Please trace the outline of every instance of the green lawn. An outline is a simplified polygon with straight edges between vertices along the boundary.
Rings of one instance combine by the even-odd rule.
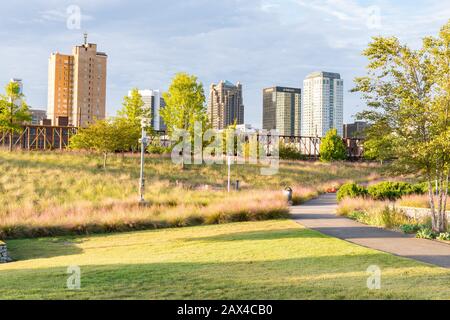
[[[57,299],[61,298],[80,299],[257,299],[361,299],[374,298],[379,299],[450,298],[450,270],[431,266],[364,248],[299,227],[296,223],[288,220],[236,223],[219,225],[70,238],[54,238],[11,240],[7,242],[12,256],[17,262],[0,265],[0,299],[26,298],[39,299]],[[81,291],[70,291],[65,289],[67,276],[66,271],[69,265],[81,266]],[[378,265],[382,271],[382,290],[368,290],[366,286],[367,275],[365,270],[371,265]]]

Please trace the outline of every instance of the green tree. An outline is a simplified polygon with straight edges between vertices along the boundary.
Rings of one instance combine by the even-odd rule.
[[[208,119],[205,104],[205,98],[203,86],[195,76],[184,73],[177,73],[173,79],[168,91],[163,94],[163,96],[166,106],[160,110],[160,114],[167,127],[167,132],[170,138],[174,139],[174,133],[178,130],[184,130],[188,133],[186,138],[191,145],[194,143],[195,138],[203,140],[203,134],[208,128]],[[196,123],[200,123],[202,128],[201,132],[195,132],[194,128]],[[180,166],[184,169],[184,156]]]
[[[151,110],[148,108],[144,108],[145,103],[142,98],[141,94],[139,93],[139,89],[133,88],[130,93],[130,95],[124,96],[122,105],[122,109],[118,111],[118,118],[122,118],[131,123],[135,124],[136,127],[140,128],[141,119],[144,117],[150,119],[151,117]]]
[[[12,151],[13,141],[13,136],[15,132],[20,132],[23,123],[32,120],[31,114],[29,108],[25,102],[24,95],[20,91],[20,87],[18,83],[14,82],[11,82],[6,85],[5,90],[5,94],[0,96],[0,130],[8,133],[9,137],[9,151]]]
[[[130,95],[128,95],[123,98],[122,109],[118,111],[118,117],[114,120],[116,128],[122,128],[127,135],[128,136],[121,134],[124,151],[136,150],[140,147],[138,141],[141,135],[141,119],[146,118],[151,120],[151,110],[148,108],[144,108],[145,104],[138,89],[136,88],[131,90]],[[147,131],[151,131],[150,127]]]
[[[203,86],[195,76],[184,73],[177,73],[173,79],[168,91],[163,94],[163,96],[166,106],[160,110],[160,114],[166,125],[169,136],[171,136],[176,129],[181,129],[188,130],[191,137],[193,137],[194,131],[194,125],[196,121],[202,123],[203,131],[207,130],[208,119],[205,104],[205,96]]]
[[[424,39],[422,47],[414,50],[403,44],[395,37],[375,37],[363,54],[369,59],[368,72],[366,76],[355,79],[356,85],[353,91],[361,92],[370,109],[359,114],[357,118],[366,120],[375,125],[382,125],[384,130],[378,134],[391,143],[391,149],[395,159],[391,168],[399,173],[413,173],[424,177],[428,181],[429,199],[432,215],[432,223],[434,232],[446,232],[448,224],[445,207],[447,201],[450,158],[450,33],[450,21],[442,28],[438,37],[428,37]],[[438,195],[433,195],[433,183],[438,185]]]
[[[106,170],[108,154],[120,150],[123,146],[123,142],[121,142],[120,135],[125,133],[119,131],[117,125],[113,122],[106,120],[100,120],[85,128],[80,128],[77,134],[70,139],[70,148],[77,150],[85,150],[97,152],[103,154],[103,168]]]
[[[394,154],[392,149],[392,141],[393,137],[389,134],[385,134],[386,130],[389,130],[384,122],[379,122],[371,126],[365,131],[366,135],[366,138],[364,142],[364,158],[368,160],[374,160],[378,161],[382,164],[386,161],[394,158]]]
[[[347,157],[347,150],[342,139],[338,134],[336,129],[330,129],[321,141],[320,150],[320,157],[321,161],[327,162],[339,160],[345,160]]]
[[[111,124],[116,134],[117,144],[117,150],[115,151],[125,152],[133,151],[138,149],[139,140],[141,137],[141,123],[137,126],[134,122],[125,120],[124,118],[116,118]]]

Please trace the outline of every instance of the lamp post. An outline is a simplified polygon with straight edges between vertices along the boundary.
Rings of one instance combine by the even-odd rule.
[[[229,194],[231,187],[231,166],[232,160],[231,156],[227,156],[227,163],[228,171],[227,188]]]
[[[139,196],[139,205],[143,205],[142,206],[146,205],[146,202],[144,198],[145,188],[144,166],[145,164],[145,150],[149,143],[149,139],[147,135],[146,129],[149,125],[150,121],[150,119],[146,118],[142,118],[141,123],[141,139],[140,137],[139,142],[141,145],[141,153],[140,174]]]

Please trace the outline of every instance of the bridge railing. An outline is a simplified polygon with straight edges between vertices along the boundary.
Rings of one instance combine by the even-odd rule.
[[[67,148],[70,143],[70,138],[78,132],[78,127],[49,126],[33,125],[25,125],[21,132],[12,134],[12,145],[14,149],[35,150],[62,150]],[[321,137],[291,136],[279,136],[280,142],[295,148],[299,152],[307,157],[314,159],[320,157],[320,151]],[[348,156],[350,160],[357,160],[362,158],[364,151],[363,147],[364,139],[349,138],[343,140],[347,148]],[[153,141],[167,147],[172,144],[165,131],[156,131]],[[0,146],[9,147],[10,134],[6,132],[0,132]],[[269,139],[262,139],[270,144],[271,139],[269,135]]]

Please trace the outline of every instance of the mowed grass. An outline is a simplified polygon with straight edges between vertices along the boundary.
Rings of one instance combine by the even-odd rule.
[[[8,244],[12,257],[19,262],[0,265],[0,299],[415,299],[450,298],[450,270],[424,264],[361,247],[303,228],[289,220],[235,223],[225,225],[205,226],[70,238],[55,238],[12,240]],[[381,290],[369,290],[366,285],[369,275],[365,272],[370,265],[378,265],[382,271]],[[81,289],[73,291],[66,289],[68,265],[81,267]]]
[[[281,162],[278,175],[263,176],[258,165],[235,165],[232,169],[232,181],[240,180],[241,192],[226,193],[227,165],[190,165],[183,170],[168,158],[150,157],[146,158],[146,199],[151,205],[144,209],[137,205],[139,170],[139,155],[110,156],[107,170],[102,169],[102,157],[84,153],[60,152],[10,152],[0,151],[0,239],[75,234],[85,234],[221,223],[226,222],[271,219],[286,216],[288,209],[282,191],[286,186],[294,187],[294,199],[297,203],[313,197],[319,192],[349,180],[364,181],[377,178],[379,169],[376,165],[344,163],[327,164],[310,162]]]

